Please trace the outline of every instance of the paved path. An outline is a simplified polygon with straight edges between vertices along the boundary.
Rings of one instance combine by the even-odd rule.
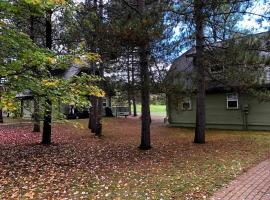
[[[164,124],[164,121],[165,115],[163,115],[151,114],[151,117],[152,123]],[[129,116],[128,117],[128,118],[135,119],[139,119],[141,117],[140,112],[137,117]]]
[[[252,168],[242,175],[235,180],[230,183],[224,188],[219,191],[218,190],[211,199],[212,200],[270,200],[270,159],[269,159]]]

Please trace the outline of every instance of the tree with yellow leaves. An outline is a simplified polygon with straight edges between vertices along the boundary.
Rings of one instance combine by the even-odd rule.
[[[17,93],[22,92],[29,89],[33,95],[43,99],[45,103],[41,103],[44,116],[44,120],[42,144],[51,144],[51,130],[52,106],[59,101],[68,102],[75,102],[79,105],[85,103],[89,95],[103,95],[103,91],[95,85],[98,80],[91,76],[85,75],[78,77],[74,77],[68,80],[63,79],[61,76],[57,76],[57,70],[63,70],[73,63],[74,56],[60,56],[55,54],[52,50],[53,45],[52,30],[52,10],[57,6],[63,5],[66,1],[58,1],[24,0],[18,1],[0,2],[0,8],[3,12],[0,15],[0,70],[1,78],[7,80],[3,84],[5,91],[1,91],[1,100],[0,107],[14,112],[17,108],[13,101]],[[31,23],[29,30],[19,25],[19,19],[26,18],[28,13],[31,22],[32,16],[42,18],[45,23],[43,30],[45,43],[43,46],[42,42],[35,40]],[[94,54],[86,53],[81,57],[87,57],[87,59],[96,59],[98,56]],[[79,62],[81,55],[76,58]],[[81,87],[86,83],[88,87]]]

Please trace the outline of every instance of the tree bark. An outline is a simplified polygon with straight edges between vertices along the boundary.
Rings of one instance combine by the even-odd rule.
[[[206,119],[205,114],[205,69],[203,61],[204,38],[204,25],[203,6],[203,2],[200,0],[195,0],[194,9],[194,17],[196,29],[196,56],[194,62],[196,71],[197,79],[197,98],[196,103],[197,101],[196,114],[196,125],[195,132],[194,143],[205,143],[205,123]]]
[[[5,122],[3,120],[3,115],[2,108],[0,108],[0,123],[1,123]]]
[[[151,148],[150,133],[150,122],[151,124],[150,115],[150,104],[149,100],[150,92],[150,85],[149,87],[150,81],[148,63],[149,58],[150,54],[149,46],[149,42],[147,38],[145,38],[145,41],[140,44],[139,47],[140,70],[141,86],[141,99],[142,107],[141,114],[142,112],[141,121],[141,143],[139,147],[139,148],[143,150],[147,150]],[[145,6],[145,0],[139,0],[137,1],[138,7],[138,11],[140,12],[141,16],[141,18],[144,14]]]
[[[40,123],[39,108],[39,101],[38,97],[35,97],[34,100],[34,115],[33,113],[34,117],[34,123],[33,132],[40,132]]]
[[[91,131],[92,127],[92,104],[91,107],[89,109],[89,114],[88,125],[88,129],[90,129]]]
[[[33,119],[34,121],[33,132],[40,132],[40,128],[39,111],[39,102],[38,97],[34,97],[34,108]],[[35,43],[35,34],[34,27],[35,17],[32,15],[30,15],[30,27],[29,31],[30,37],[33,43]]]
[[[151,124],[150,117],[150,110],[149,93],[150,95],[149,88],[149,76],[148,61],[149,51],[147,46],[141,46],[139,50],[140,64],[140,68],[141,88],[141,101],[142,105],[141,112],[142,113],[141,118],[141,124],[142,122],[141,129],[141,140],[140,149],[146,150],[151,148],[150,133],[150,122]]]
[[[110,107],[111,109],[112,105],[112,96],[108,96],[109,100],[108,98],[108,107]]]
[[[149,50],[147,45],[145,46],[140,47],[139,51],[140,63],[140,67],[141,87],[141,99],[142,107],[141,114],[142,112],[141,120],[142,124],[141,129],[141,140],[140,149],[146,150],[151,148],[150,133],[150,126],[151,122],[150,115],[150,100],[149,102],[150,90],[149,84],[150,82],[148,64]]]
[[[102,107],[103,103],[103,99],[102,97],[98,97],[97,100],[97,114],[96,123],[96,127],[95,136],[101,137],[102,135],[102,125],[101,121],[102,117],[103,105]]]
[[[45,104],[46,109],[44,117],[43,131],[42,140],[42,144],[46,144],[47,145],[51,144],[51,129],[52,111],[52,103],[48,96],[45,101],[46,102],[46,106]],[[50,10],[49,9],[46,13],[46,46],[48,49],[52,49],[52,22],[51,24],[52,11]]]
[[[102,110],[102,98],[94,97],[96,96],[92,96],[91,95],[90,100],[92,106],[91,111],[89,117],[89,121],[88,126],[92,133],[95,133],[95,135],[100,137],[102,134],[102,126],[101,122]],[[87,41],[87,45],[90,50],[98,53],[98,42],[103,39],[101,38],[97,34],[93,34],[91,39],[93,40]],[[100,19],[102,22],[103,14],[103,0],[93,0],[93,5],[92,10],[96,12],[97,15]],[[103,67],[101,63],[99,70],[94,62],[92,63],[92,74],[97,75],[103,77]],[[86,5],[90,10],[92,4],[88,1],[86,1]],[[94,31],[98,29],[98,28],[95,23]]]
[[[128,101],[129,115],[131,115],[131,93],[130,88],[131,90],[130,83],[130,55],[128,52],[127,65],[127,82],[128,80],[127,85],[127,91]]]
[[[137,112],[136,101],[135,96],[134,94],[132,98],[133,108],[133,116],[136,117],[137,116]]]
[[[51,49],[52,49],[52,20],[51,22],[52,14],[52,10],[48,10],[46,13],[46,48]]]
[[[20,108],[21,108],[20,113],[20,117],[23,118],[24,112],[23,113],[24,106],[24,102],[22,98],[20,102],[21,103]]]
[[[41,143],[47,145],[51,144],[51,120],[52,106],[52,102],[50,100],[46,99],[46,103],[45,107],[46,107],[45,113],[44,120],[43,130],[42,141]]]
[[[102,123],[101,118],[102,120],[103,104],[103,98],[101,97],[95,97],[96,99],[96,125],[95,129],[96,127],[95,134],[96,136],[101,137],[102,135]],[[99,75],[100,77],[104,77],[104,68],[103,64],[100,64],[99,68],[98,72],[99,70]],[[101,86],[102,88],[102,84],[101,82]]]
[[[0,123],[4,123],[3,116],[3,111],[1,107],[0,109]],[[0,103],[1,101],[1,93],[0,95]],[[1,89],[1,88],[0,87],[0,89]]]
[[[91,131],[92,133],[96,133],[97,127],[96,128],[97,122],[97,97],[93,96],[90,97],[91,101],[91,107],[92,105],[90,115],[91,115],[89,119],[90,123]]]
[[[133,116],[136,117],[137,115],[136,99],[135,96],[135,74],[134,59],[134,52],[132,52],[132,56],[131,69],[131,74],[132,82],[131,80],[132,88],[131,86],[132,91],[131,94],[132,92],[132,96],[133,110]]]

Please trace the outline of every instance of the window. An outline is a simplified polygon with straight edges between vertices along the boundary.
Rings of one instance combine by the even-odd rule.
[[[7,79],[6,78],[2,78],[1,76],[0,80],[0,84],[3,84],[7,82]]]
[[[229,93],[231,94],[227,94],[227,109],[238,109],[238,94],[236,93]]]
[[[224,66],[216,65],[215,66],[211,66],[210,68],[210,72],[213,74],[222,73],[224,70]]]
[[[268,82],[269,84],[270,80],[270,71],[269,68],[266,72],[266,82]]]
[[[103,100],[102,104],[104,108],[105,107],[107,106],[107,99],[103,99]]]
[[[183,98],[182,105],[182,110],[191,110],[191,99],[189,98],[185,98],[184,100]]]

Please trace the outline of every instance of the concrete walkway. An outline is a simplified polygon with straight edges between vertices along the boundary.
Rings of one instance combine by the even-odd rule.
[[[270,200],[270,159],[267,160],[252,168],[242,175],[238,177],[238,178],[230,183],[224,188],[216,192],[212,198],[209,199],[214,200]]]

